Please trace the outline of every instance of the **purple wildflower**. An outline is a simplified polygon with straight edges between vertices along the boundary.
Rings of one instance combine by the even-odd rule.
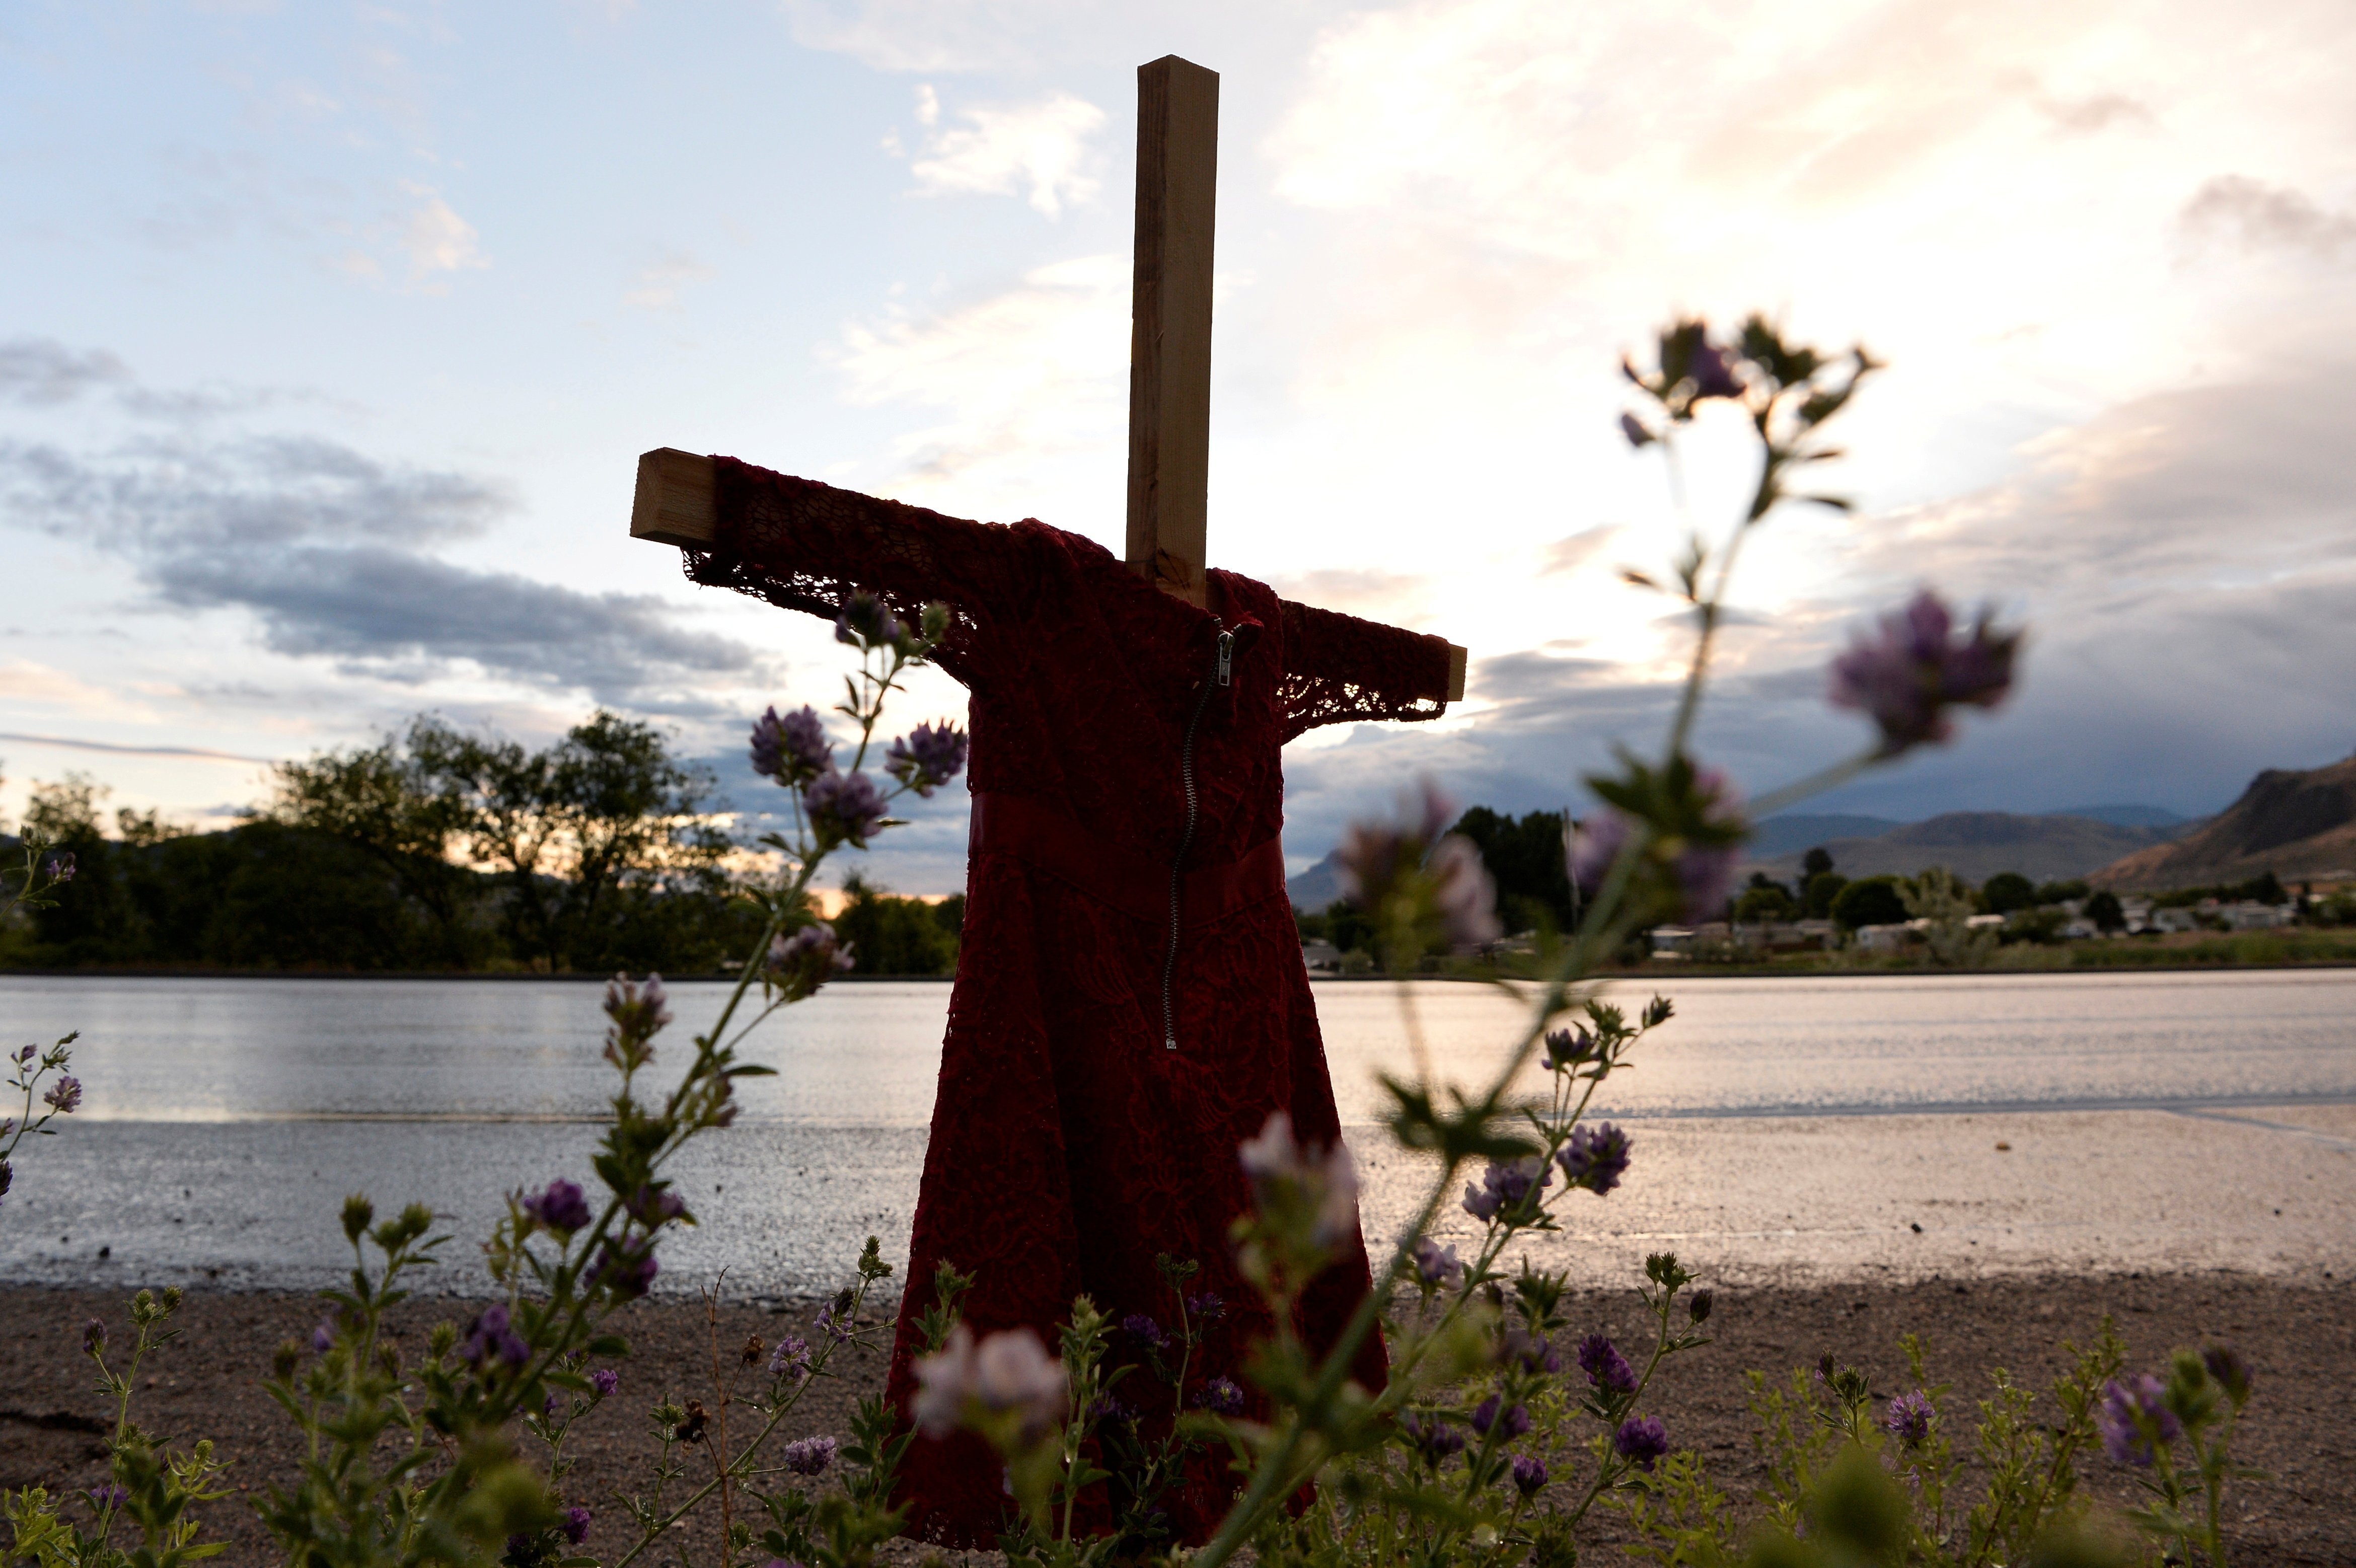
[[[752,765],[756,773],[775,779],[782,785],[794,788],[833,769],[832,748],[819,715],[808,705],[781,717],[772,706],[753,726],[750,750]]]
[[[1530,1417],[1526,1407],[1518,1403],[1501,1412],[1501,1397],[1494,1394],[1476,1408],[1470,1419],[1473,1430],[1486,1437],[1494,1426],[1500,1440],[1510,1440],[1526,1433],[1530,1425]]]
[[[830,773],[820,775],[803,787],[802,799],[810,822],[823,843],[848,843],[855,848],[865,848],[867,838],[879,830],[886,816],[884,802],[873,781],[863,771],[848,773]]]
[[[836,623],[836,638],[841,643],[865,647],[896,644],[904,637],[904,627],[876,596],[864,591],[852,592],[841,605]]]
[[[78,1108],[81,1100],[83,1086],[78,1078],[69,1075],[59,1078],[43,1096],[44,1102],[59,1114],[70,1114]]]
[[[811,1369],[811,1352],[808,1342],[798,1336],[787,1335],[779,1339],[771,1351],[767,1366],[768,1374],[774,1378],[792,1377],[798,1380],[808,1376]]]
[[[961,1322],[954,1326],[942,1349],[916,1362],[917,1389],[910,1407],[915,1424],[928,1436],[944,1437],[958,1427],[969,1403],[991,1412],[1015,1412],[1020,1417],[1019,1440],[1026,1445],[1044,1436],[1064,1419],[1069,1399],[1068,1380],[1061,1360],[1050,1356],[1036,1334],[1027,1327],[997,1332],[977,1343],[969,1327]]]
[[[1496,887],[1477,846],[1462,835],[1449,834],[1434,844],[1425,866],[1432,882],[1434,901],[1449,943],[1457,948],[1477,948],[1498,940],[1505,933],[1495,912]]]
[[[478,1371],[494,1360],[517,1368],[530,1360],[530,1346],[511,1329],[509,1313],[503,1304],[495,1303],[484,1308],[471,1323],[459,1353]]]
[[[524,1200],[522,1207],[527,1214],[550,1229],[568,1235],[587,1227],[592,1222],[592,1215],[583,1188],[571,1180],[561,1178],[552,1181],[544,1192]]]
[[[1557,1157],[1571,1187],[1584,1187],[1602,1197],[1619,1184],[1630,1163],[1630,1139],[1627,1134],[1608,1121],[1592,1126],[1577,1126]]]
[[[600,1399],[611,1396],[617,1390],[620,1380],[617,1371],[611,1369],[596,1369],[590,1373],[589,1379],[594,1396]]]
[[[1631,1418],[1622,1423],[1614,1435],[1613,1445],[1619,1454],[1647,1472],[1653,1471],[1656,1460],[1667,1452],[1669,1444],[1664,1424],[1657,1418]]]
[[[1501,1364],[1517,1362],[1526,1372],[1552,1374],[1560,1371],[1560,1363],[1547,1337],[1515,1326],[1506,1329],[1500,1339],[1497,1359]]]
[[[1919,1448],[1928,1437],[1934,1411],[1926,1392],[1919,1390],[1911,1393],[1895,1396],[1889,1403],[1880,1421],[1881,1427],[1908,1449]]]
[[[127,1503],[129,1495],[126,1488],[117,1484],[110,1483],[90,1489],[86,1495],[92,1509],[96,1511],[103,1513],[122,1509]]]
[[[1550,1069],[1559,1071],[1575,1066],[1597,1057],[1598,1042],[1584,1026],[1572,1026],[1546,1033],[1543,1041]]]
[[[1686,915],[1694,920],[1719,918],[1723,912],[1738,862],[1745,852],[1740,840],[1725,844],[1688,847],[1676,858],[1676,874],[1684,896]],[[1695,789],[1706,803],[1702,816],[1709,825],[1747,831],[1744,796],[1739,786],[1718,769],[1701,769],[1695,775]]]
[[[1582,1341],[1577,1353],[1578,1363],[1594,1387],[1609,1394],[1630,1394],[1637,1389],[1637,1377],[1631,1364],[1607,1337],[1591,1334]]]
[[[1548,1478],[1548,1472],[1544,1463],[1535,1456],[1521,1455],[1515,1456],[1512,1462],[1511,1472],[1515,1487],[1525,1498],[1532,1496],[1545,1487]]]
[[[315,1327],[311,1339],[311,1345],[315,1353],[325,1354],[334,1347],[335,1334],[331,1322],[324,1320]]]
[[[2182,1432],[2177,1417],[2165,1404],[2163,1385],[2158,1378],[2148,1374],[2126,1380],[2114,1380],[2106,1384],[2101,1406],[2096,1413],[2096,1424],[2110,1458],[2115,1463],[2147,1467],[2155,1463],[2155,1444],[2173,1442]]]
[[[1238,1160],[1254,1188],[1256,1200],[1262,1211],[1298,1209],[1314,1212],[1310,1240],[1318,1247],[1333,1247],[1352,1235],[1356,1227],[1358,1183],[1355,1165],[1345,1147],[1338,1139],[1330,1149],[1296,1143],[1288,1114],[1280,1111],[1271,1113],[1259,1136],[1238,1147]]]
[[[944,720],[939,725],[920,724],[905,737],[892,741],[887,750],[884,772],[922,796],[929,797],[935,790],[956,777],[965,765],[969,737],[953,724]]]
[[[787,1444],[783,1450],[784,1464],[792,1473],[807,1477],[814,1477],[824,1472],[835,1457],[838,1445],[836,1439],[830,1435],[816,1435]]]
[[[1215,1292],[1205,1291],[1185,1297],[1185,1307],[1190,1316],[1205,1323],[1215,1322],[1224,1317],[1227,1309],[1224,1298]]]
[[[2210,1376],[2218,1382],[2233,1404],[2238,1406],[2247,1399],[2253,1383],[2253,1371],[2246,1359],[2230,1346],[2213,1344],[2201,1350],[2202,1363]]]
[[[86,1321],[82,1334],[82,1348],[85,1354],[95,1357],[103,1352],[107,1339],[107,1329],[102,1319],[91,1317]]]
[[[1413,1253],[1415,1269],[1421,1283],[1429,1286],[1452,1288],[1463,1278],[1464,1267],[1452,1245],[1443,1248],[1430,1237],[1418,1238]]]
[[[651,1230],[669,1221],[687,1217],[687,1205],[666,1182],[641,1185],[623,1206],[629,1215]]]
[[[1130,1314],[1123,1319],[1121,1326],[1124,1332],[1148,1349],[1159,1349],[1165,1344],[1167,1337],[1158,1322],[1148,1314]]]
[[[1620,429],[1633,448],[1641,449],[1657,439],[1650,429],[1633,413],[1623,411],[1619,418]]]
[[[1427,1461],[1436,1467],[1448,1456],[1461,1451],[1466,1445],[1465,1434],[1436,1414],[1428,1413],[1420,1416],[1408,1411],[1400,1417],[1401,1428]]]
[[[771,981],[793,996],[807,997],[833,976],[852,970],[855,961],[851,944],[841,943],[833,927],[823,922],[815,922],[773,939],[765,965]]]
[[[559,1515],[558,1529],[570,1543],[577,1546],[585,1542],[594,1517],[592,1510],[584,1507],[575,1506],[565,1509]]]
[[[644,1296],[660,1271],[650,1239],[642,1239],[634,1243],[608,1241],[603,1244],[594,1274],[594,1279],[623,1298],[631,1300]]]
[[[1336,852],[1338,880],[1344,896],[1360,907],[1375,912],[1385,903],[1401,875],[1423,862],[1429,850],[1457,814],[1455,802],[1429,779],[1419,781],[1416,791],[1403,798],[1395,820],[1360,820],[1350,824]]]
[[[837,1303],[830,1302],[820,1307],[813,1320],[814,1330],[825,1333],[841,1344],[847,1342],[852,1338],[856,1325],[849,1314],[847,1302],[839,1310]]]
[[[1245,1397],[1240,1388],[1231,1379],[1222,1376],[1209,1379],[1196,1394],[1196,1404],[1215,1415],[1233,1416],[1241,1413],[1245,1403]]]
[[[1687,374],[1694,383],[1693,398],[1697,400],[1712,398],[1740,399],[1744,391],[1741,382],[1736,378],[1726,352],[1697,332]]]
[[[20,1067],[30,1063],[38,1053],[39,1047],[34,1044],[27,1044],[16,1052],[14,1058],[15,1062]]]
[[[1686,918],[1699,921],[1720,916],[1743,848],[1737,842],[1708,845],[1687,844],[1676,856],[1672,867]],[[1635,834],[1635,825],[1623,813],[1607,806],[1576,826],[1566,849],[1566,869],[1584,898],[1598,896],[1621,854]],[[1745,824],[1744,799],[1740,788],[1720,771],[1703,769],[1695,774],[1695,791],[1703,802],[1701,816],[1712,827],[1741,830]]]
[[[1567,869],[1583,897],[1590,899],[1599,894],[1612,869],[1631,837],[1631,822],[1622,812],[1608,807],[1576,824],[1567,848]]]
[[[50,859],[46,868],[48,876],[53,880],[60,883],[72,881],[76,873],[75,855],[71,852],[66,852]]]
[[[1883,618],[1878,636],[1861,635],[1831,666],[1829,698],[1835,706],[1863,711],[1874,720],[1883,735],[1879,755],[1890,758],[1924,742],[1946,742],[1954,731],[1945,710],[1963,703],[1987,709],[1999,704],[2009,691],[2020,634],[1997,631],[1985,610],[1965,639],[1955,642],[1953,613],[1936,593],[1925,588],[1900,612]]]
[[[1494,1220],[1500,1213],[1516,1211],[1534,1188],[1542,1189],[1551,1184],[1552,1170],[1540,1156],[1531,1156],[1510,1161],[1490,1160],[1479,1186],[1467,1185],[1462,1207],[1483,1222]]]
[[[643,984],[633,982],[621,974],[607,984],[604,1010],[618,1029],[636,1039],[648,1038],[673,1020],[667,1005],[667,994],[659,974],[651,974]]]

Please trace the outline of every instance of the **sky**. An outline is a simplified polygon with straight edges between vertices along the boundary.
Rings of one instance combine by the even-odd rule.
[[[422,710],[544,741],[602,705],[668,727],[749,813],[768,803],[741,759],[745,725],[766,706],[830,702],[842,667],[825,624],[683,581],[674,551],[626,537],[636,454],[661,444],[717,453],[975,518],[1036,517],[1121,548],[1135,67],[1173,52],[1222,73],[1210,555],[1295,597],[1441,635],[1472,650],[1467,699],[1439,723],[1322,730],[1289,749],[1287,855],[1298,869],[1419,774],[1503,810],[1572,805],[1616,743],[1657,748],[1691,634],[1676,606],[1618,575],[1665,567],[1693,528],[1722,535],[1749,482],[1743,432],[1708,417],[1682,443],[1683,488],[1619,436],[1620,361],[1676,315],[1772,314],[1794,337],[1886,359],[1838,431],[1850,454],[1826,473],[1857,509],[1780,511],[1751,539],[1697,752],[1758,794],[1860,748],[1862,724],[1823,702],[1826,661],[1922,585],[2029,629],[2019,692],[1947,749],[1875,773],[1806,808],[1901,816],[2140,801],[2195,816],[2221,808],[2260,768],[2319,766],[2356,748],[2356,7],[2329,4],[1830,1],[1821,5],[969,0],[305,5],[18,0],[0,18],[0,816],[71,769],[177,821],[213,826],[268,795],[271,762],[369,741]],[[959,885],[965,797],[950,789],[876,853],[870,874],[905,892]],[[934,672],[897,711],[905,721],[962,714],[964,693]]]

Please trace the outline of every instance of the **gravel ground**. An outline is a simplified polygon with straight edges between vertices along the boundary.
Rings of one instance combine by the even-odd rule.
[[[1877,1389],[1900,1388],[1899,1334],[1912,1329],[1932,1341],[1933,1374],[1975,1397],[1997,1364],[2040,1386],[2062,1366],[2061,1339],[2090,1336],[2104,1313],[2113,1314],[2136,1363],[2155,1365],[2174,1347],[2222,1338],[2243,1349],[2258,1369],[2258,1394],[2245,1421],[2240,1456],[2273,1475],[2235,1493],[2232,1546],[2242,1563],[2356,1565],[2356,1427],[2347,1417],[2356,1389],[2356,1304],[2348,1281],[2294,1284],[2227,1274],[1933,1279],[1909,1285],[1720,1289],[1714,1344],[1665,1368],[1651,1409],[1665,1418],[1676,1444],[1703,1450],[1720,1483],[1746,1502],[1755,1482],[1740,1373],[1755,1367],[1776,1376],[1828,1350],[1874,1373]],[[311,1298],[288,1294],[194,1291],[180,1314],[185,1335],[143,1371],[137,1418],[174,1441],[212,1435],[241,1496],[210,1509],[209,1530],[234,1543],[224,1563],[263,1563],[273,1557],[243,1500],[294,1475],[294,1431],[255,1381],[279,1340],[306,1332],[318,1315]],[[103,1479],[103,1405],[79,1348],[81,1323],[97,1315],[124,1334],[123,1293],[0,1286],[7,1371],[0,1379],[0,1487],[88,1488]],[[591,1549],[618,1556],[623,1516],[611,1495],[637,1482],[655,1447],[641,1413],[661,1396],[710,1398],[712,1333],[726,1360],[749,1332],[770,1338],[807,1318],[807,1306],[723,1305],[715,1330],[698,1306],[640,1304],[626,1316],[635,1354],[623,1366],[623,1393],[577,1431],[573,1499],[598,1510]],[[784,1436],[846,1431],[850,1403],[880,1383],[880,1359],[863,1354],[843,1364],[847,1376],[809,1398]],[[1573,1303],[1573,1323],[1633,1337],[1639,1326],[1633,1296],[1593,1292]],[[414,1343],[434,1318],[465,1313],[461,1303],[414,1302],[399,1327]],[[2096,1461],[2097,1495],[2125,1499],[2124,1478]],[[1607,1520],[1591,1561],[1616,1561]],[[913,1563],[923,1552],[904,1541],[895,1555]]]

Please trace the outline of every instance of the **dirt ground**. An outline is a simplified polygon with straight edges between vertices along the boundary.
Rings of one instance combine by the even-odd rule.
[[[2301,1285],[2232,1275],[2136,1275],[1719,1292],[1712,1346],[1669,1364],[1648,1403],[1680,1445],[1703,1450],[1719,1484],[1745,1501],[1758,1478],[1740,1381],[1745,1369],[1782,1373],[1829,1351],[1872,1372],[1879,1391],[1902,1387],[1898,1336],[1912,1329],[1932,1341],[1933,1376],[1950,1381],[1958,1399],[1978,1396],[1996,1365],[2039,1387],[2062,1367],[2061,1340],[2091,1336],[2104,1313],[2114,1315],[2135,1363],[2155,1368],[2172,1348],[2221,1339],[2238,1346],[2257,1368],[2257,1390],[2236,1456],[2272,1473],[2233,1494],[2232,1548],[2244,1564],[2356,1564],[2356,1292],[2346,1280]],[[273,1560],[244,1499],[294,1476],[295,1431],[257,1383],[275,1345],[317,1321],[312,1299],[283,1294],[190,1294],[179,1317],[185,1335],[143,1371],[135,1418],[176,1443],[213,1436],[241,1495],[210,1509],[209,1531],[233,1543],[224,1563]],[[120,1346],[128,1331],[120,1295],[0,1286],[0,1488],[86,1488],[103,1480],[104,1406],[80,1347],[82,1322],[103,1317]],[[711,1399],[711,1333],[699,1305],[641,1304],[626,1314],[635,1353],[621,1365],[622,1392],[574,1434],[582,1465],[567,1489],[598,1514],[589,1546],[612,1560],[625,1538],[626,1519],[613,1494],[640,1485],[656,1445],[644,1413],[663,1397]],[[880,1359],[871,1353],[837,1363],[846,1377],[812,1392],[783,1436],[846,1432],[851,1403],[880,1383]],[[726,1361],[747,1336],[806,1328],[809,1304],[722,1307],[716,1333]],[[1639,1327],[1633,1296],[1594,1295],[1571,1304],[1574,1324],[1633,1338]],[[400,1327],[412,1344],[436,1317],[466,1316],[463,1303],[415,1302]],[[2098,1456],[2091,1478],[2097,1495],[2124,1500],[2129,1488]],[[1615,1561],[1608,1525],[1590,1560]],[[711,1557],[705,1535],[685,1542],[691,1562]],[[914,1563],[923,1549],[904,1541],[895,1554]]]

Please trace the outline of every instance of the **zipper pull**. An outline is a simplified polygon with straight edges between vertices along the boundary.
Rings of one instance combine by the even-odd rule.
[[[1228,687],[1231,683],[1231,675],[1234,636],[1232,632],[1222,630],[1216,635],[1215,680],[1220,687]]]

